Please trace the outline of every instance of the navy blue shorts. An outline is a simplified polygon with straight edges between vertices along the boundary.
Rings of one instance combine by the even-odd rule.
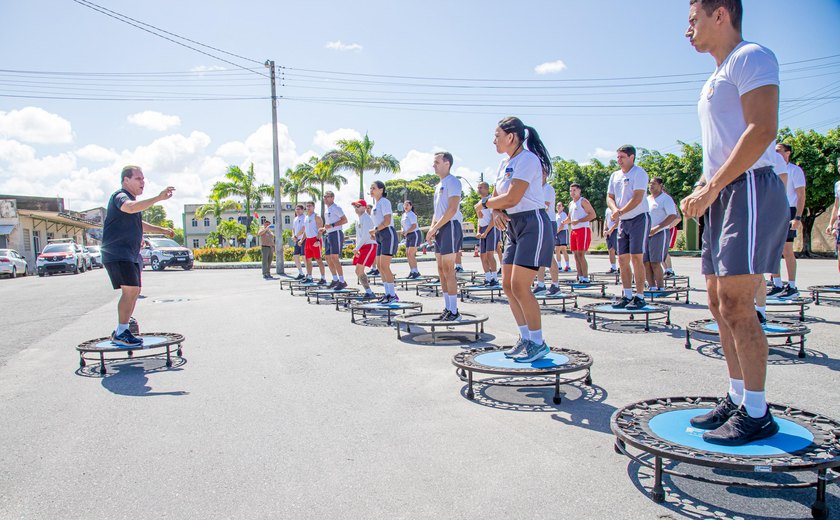
[[[324,247],[325,255],[341,255],[344,238],[344,234],[342,230],[328,233],[324,238]]]
[[[296,256],[304,256],[304,245],[300,244],[296,241],[295,240],[294,246],[294,250],[293,255]]]
[[[615,231],[618,233],[617,244],[617,252],[619,255],[630,254],[644,254],[650,230],[650,218],[648,213],[643,213],[632,218],[620,221],[618,229]]]
[[[123,286],[136,287],[141,287],[141,264],[125,261],[118,261],[116,262],[106,262],[103,264],[108,274],[114,289],[119,289]]]
[[[786,242],[793,243],[797,235],[797,231],[790,228],[790,223],[788,222],[787,226],[788,234],[787,232]],[[790,207],[790,221],[794,220],[796,215],[797,207]]]
[[[664,230],[648,238],[648,243],[645,249],[643,260],[646,263],[659,263],[664,262],[667,256],[670,239],[670,234],[669,230]]]
[[[377,249],[376,254],[378,256],[393,256],[397,253],[398,245],[397,235],[393,226],[389,226],[384,230],[376,232]]]
[[[461,222],[456,220],[450,220],[439,230],[435,236],[435,253],[443,255],[452,254],[461,251],[463,243],[463,232]]]
[[[547,213],[544,209],[530,211],[525,211],[510,215],[507,231],[507,239],[503,255],[503,264],[520,266],[535,270],[541,267],[548,267],[552,266],[554,240],[552,234],[552,225]]]
[[[501,238],[501,234],[500,230],[491,224],[487,226],[483,226],[479,228],[479,233],[483,234],[490,226],[490,230],[486,237],[480,239],[479,248],[480,254],[491,252],[495,252],[497,250],[499,242]]]
[[[422,239],[421,234],[419,230],[414,231],[406,234],[405,238],[406,242],[406,247],[409,248],[414,247],[418,247],[422,243]]]
[[[618,233],[617,229],[610,234],[606,237],[606,242],[608,251],[610,249],[614,250],[616,249],[617,237]]]
[[[568,230],[563,230],[557,232],[554,239],[554,243],[555,247],[568,246]]]

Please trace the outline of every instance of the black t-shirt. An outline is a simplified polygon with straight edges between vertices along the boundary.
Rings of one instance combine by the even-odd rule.
[[[121,189],[113,194],[109,201],[103,228],[103,236],[101,248],[102,259],[103,263],[122,261],[137,263],[143,235],[142,212],[130,214],[119,209],[127,201],[136,199],[127,190]]]

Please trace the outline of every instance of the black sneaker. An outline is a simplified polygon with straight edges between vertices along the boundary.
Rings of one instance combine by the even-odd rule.
[[[303,279],[303,283],[311,284],[315,282],[314,281],[311,277],[306,277]]]
[[[800,294],[798,291],[798,289],[789,285],[786,285],[783,291],[776,296],[779,299],[792,299],[799,298]]]
[[[367,276],[371,276],[375,274],[376,270],[374,269],[370,269],[366,274]]]
[[[327,286],[327,289],[334,289],[339,283],[338,279],[334,280]]]
[[[327,283],[325,279],[323,278],[322,278],[316,283],[319,285],[326,285]]]
[[[631,302],[632,301],[631,299],[626,297],[627,296],[623,296],[618,302],[613,304],[612,307],[615,309],[623,309],[627,307]]]
[[[371,293],[366,292],[365,294],[361,296],[361,298],[363,301],[367,301],[372,300],[377,298],[375,294],[371,292]]]
[[[672,271],[665,271],[664,273],[664,277],[667,278],[675,277],[676,276],[674,272]]]
[[[386,295],[381,296],[377,302],[375,303],[381,304],[385,304],[389,303],[390,299],[390,295],[384,294]]]
[[[491,279],[486,285],[489,287],[499,287],[499,283],[497,279]]]
[[[304,280],[306,277],[307,276],[302,273],[301,273],[296,277],[293,279],[297,280]]]
[[[609,274],[615,274],[619,271],[615,268],[612,268],[612,267],[606,272]]]
[[[121,347],[125,347],[134,348],[139,347],[143,345],[143,340],[134,336],[127,328],[125,331],[118,335],[112,333],[111,340],[114,344]]]
[[[785,287],[782,287],[774,286],[771,290],[767,292],[767,297],[776,297],[781,293],[785,292]]]
[[[347,288],[347,284],[348,283],[339,281],[333,288],[335,291],[339,291]]]
[[[374,269],[372,273],[371,272],[371,276],[380,276],[380,271],[378,269]]]
[[[546,286],[544,285],[545,284],[541,285],[537,284],[532,291],[533,294],[536,295],[545,291],[546,291]]]
[[[756,311],[759,322],[762,325],[766,324],[767,320],[764,314],[757,310],[758,311]]]
[[[498,277],[499,276],[502,276],[502,269],[500,268],[497,272]]]
[[[560,288],[556,285],[551,285],[547,291],[547,295],[552,296],[560,292]]]
[[[446,320],[443,321],[455,322],[459,322],[462,320],[462,316],[459,312],[453,313],[450,311],[448,316]]]
[[[634,296],[630,303],[624,307],[627,310],[637,310],[642,309],[646,306],[646,302],[642,297],[638,296]]]
[[[727,393],[724,399],[720,400],[716,407],[709,412],[690,419],[690,423],[693,427],[706,430],[713,430],[718,428],[728,421],[731,416],[738,410],[738,406],[736,406]]]
[[[763,417],[759,418],[751,418],[742,406],[723,425],[716,429],[703,433],[703,440],[712,444],[730,446],[740,446],[755,441],[771,437],[779,431],[779,426],[773,418],[768,407]]]
[[[432,321],[449,321],[450,312],[448,309],[444,309],[441,314],[437,317],[432,319]]]
[[[455,272],[458,273],[460,273],[464,271],[463,267],[459,266],[456,266],[455,268]]]

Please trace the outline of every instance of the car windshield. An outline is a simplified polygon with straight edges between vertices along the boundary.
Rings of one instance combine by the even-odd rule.
[[[10,257],[11,255],[11,251],[7,249],[0,249],[0,256],[6,257]]]
[[[162,239],[149,239],[153,246],[158,247],[181,247],[178,243],[173,240],[164,238]]]
[[[73,252],[72,245],[70,244],[53,244],[45,246],[43,253],[50,253],[69,252]]]

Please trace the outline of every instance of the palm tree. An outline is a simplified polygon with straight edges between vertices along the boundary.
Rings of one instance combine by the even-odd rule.
[[[336,171],[345,170],[351,170],[359,176],[360,188],[359,197],[364,199],[364,172],[369,170],[376,174],[383,172],[396,173],[400,171],[399,161],[388,153],[378,157],[372,154],[374,143],[366,134],[362,140],[352,139],[342,139],[337,142],[338,149],[327,153],[324,157],[334,161]]]
[[[232,200],[223,200],[217,193],[212,193],[209,197],[209,202],[196,209],[195,215],[197,219],[201,219],[210,212],[213,215],[217,224],[221,221],[222,215],[225,211],[234,210],[241,211],[241,204]]]
[[[324,218],[325,205],[323,197],[326,185],[333,186],[338,190],[344,184],[348,182],[345,177],[337,173],[337,169],[336,162],[330,158],[329,154],[319,159],[315,157],[310,158],[309,163],[312,166],[311,171],[307,176],[310,182],[320,184],[321,200],[321,218]]]
[[[243,197],[245,203],[246,221],[246,230],[249,226],[252,218],[252,209],[258,209],[263,196],[273,196],[273,187],[266,184],[257,184],[253,164],[252,162],[246,174],[237,166],[229,166],[225,177],[228,181],[220,181],[215,184],[213,188],[212,193],[220,198],[225,198],[233,196]]]
[[[308,176],[312,168],[310,164],[306,163],[302,163],[293,168],[288,168],[285,173],[284,177],[280,179],[280,186],[281,194],[292,199],[294,205],[298,205],[298,198],[300,194],[305,194],[314,200],[321,197],[321,193],[317,188],[313,186],[311,180]]]

